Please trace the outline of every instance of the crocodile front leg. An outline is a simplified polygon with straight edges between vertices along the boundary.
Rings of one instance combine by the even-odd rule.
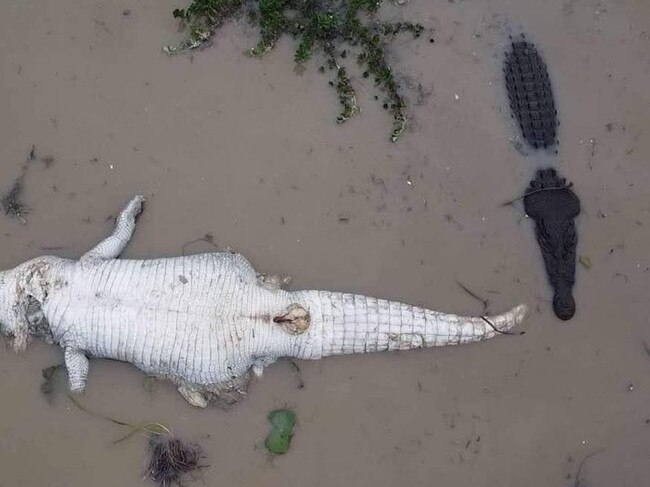
[[[144,200],[143,196],[138,195],[132,198],[117,218],[115,228],[111,235],[99,243],[92,249],[82,256],[80,260],[99,259],[113,259],[118,257],[127,245],[132,236],[135,229],[136,218],[140,214]]]
[[[72,393],[79,394],[84,392],[89,371],[89,361],[85,354],[79,350],[68,347],[69,348],[65,348],[64,357],[66,367],[68,375],[69,388]]]

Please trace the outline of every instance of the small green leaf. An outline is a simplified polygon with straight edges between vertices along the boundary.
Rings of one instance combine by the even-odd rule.
[[[580,256],[579,259],[580,264],[586,269],[591,269],[592,265],[590,260],[589,257],[584,256]]]
[[[272,426],[272,428],[265,441],[265,446],[271,453],[278,454],[283,454],[287,453],[294,430],[296,420],[296,416],[293,411],[286,409],[279,409],[270,412],[267,417]]]
[[[296,416],[294,412],[290,410],[286,409],[279,409],[273,411],[269,413],[268,418],[269,421],[274,427],[282,429],[291,429],[295,424],[296,420]]]
[[[286,432],[274,429],[273,429],[266,439],[265,444],[266,448],[272,453],[277,454],[284,454],[288,452],[291,436]]]

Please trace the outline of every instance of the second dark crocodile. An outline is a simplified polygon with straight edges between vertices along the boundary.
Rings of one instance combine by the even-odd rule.
[[[546,65],[539,53],[533,44],[523,39],[511,42],[511,50],[506,55],[504,66],[505,82],[513,117],[517,120],[525,140],[534,148],[544,148],[556,146],[557,140],[556,135],[558,123],[553,93]]]

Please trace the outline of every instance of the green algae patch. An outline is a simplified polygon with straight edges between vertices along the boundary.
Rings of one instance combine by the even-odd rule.
[[[283,454],[287,453],[294,431],[296,420],[296,416],[293,411],[286,409],[279,409],[270,412],[267,417],[272,426],[271,430],[265,441],[265,446],[272,454]]]
[[[361,113],[361,108],[357,100],[354,84],[374,80],[374,86],[384,97],[380,102],[392,118],[391,142],[396,142],[407,128],[408,119],[407,104],[394,72],[387,62],[388,43],[401,33],[410,35],[415,39],[420,38],[426,29],[420,24],[406,21],[386,22],[377,20],[376,16],[382,4],[382,0],[194,0],[187,8],[177,8],[172,13],[187,33],[186,39],[176,45],[164,46],[164,51],[171,55],[199,48],[206,45],[225,22],[246,15],[249,22],[259,28],[259,40],[254,46],[246,50],[246,54],[253,57],[260,57],[272,50],[282,35],[290,35],[295,41],[294,63],[301,69],[318,54],[321,62],[319,71],[333,76],[329,82],[336,92],[342,110],[335,120],[340,124]],[[350,68],[345,63],[356,65],[362,75],[360,80],[353,80],[348,73]]]

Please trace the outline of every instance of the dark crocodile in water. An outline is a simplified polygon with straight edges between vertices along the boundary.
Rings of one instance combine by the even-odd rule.
[[[565,178],[560,177],[553,168],[538,171],[535,179],[531,181],[524,198],[525,212],[536,222],[536,236],[541,250],[550,284],[554,291],[553,306],[556,316],[562,320],[569,320],[574,316],[576,307],[572,291],[575,281],[577,236],[574,220],[580,212],[580,200],[571,189],[571,184],[567,185]]]
[[[506,86],[513,117],[517,120],[525,140],[535,149],[553,147],[557,142],[557,130],[558,122],[553,93],[546,65],[538,51],[533,44],[524,40],[518,40],[511,43],[511,50],[506,53],[504,68]]]

